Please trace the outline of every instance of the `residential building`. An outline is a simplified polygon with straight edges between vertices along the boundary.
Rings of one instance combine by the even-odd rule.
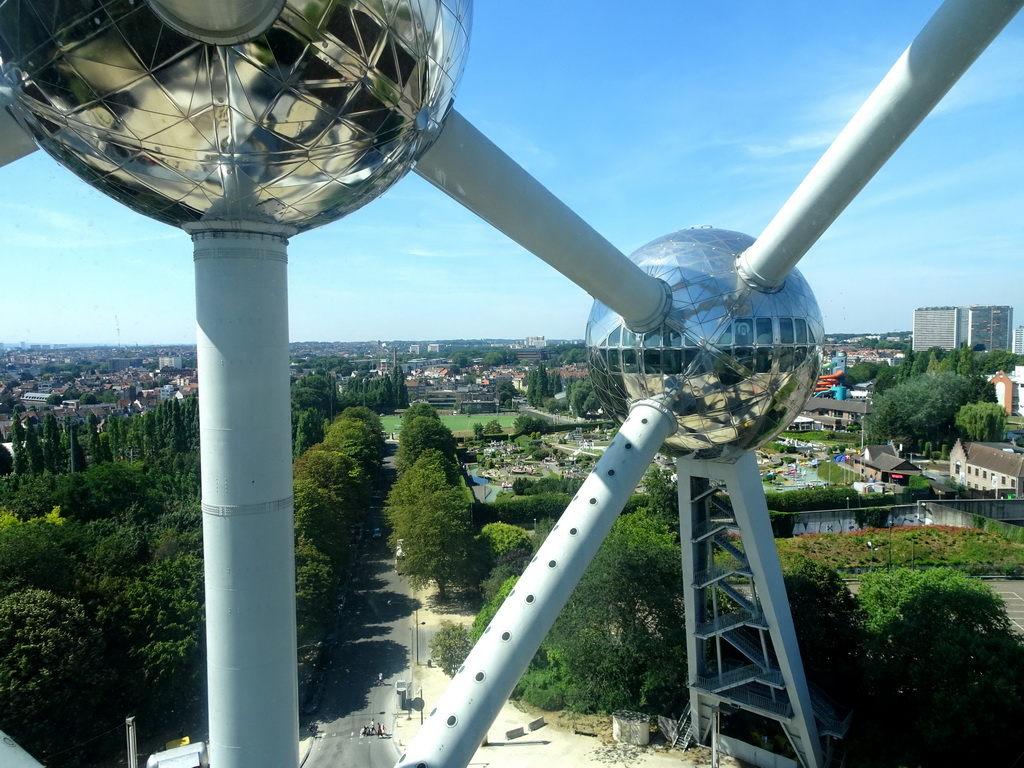
[[[848,469],[858,473],[862,479],[871,482],[894,483],[900,485],[906,485],[910,476],[921,474],[920,468],[899,456],[895,447],[891,445],[867,445],[862,454],[850,454],[846,463]]]
[[[1024,385],[1024,366],[1016,366],[1011,374],[1001,371],[989,377],[989,381],[994,385],[996,396],[996,401],[1003,406],[1004,410],[1007,415],[1021,414],[1021,407],[1024,402],[1021,390]]]
[[[946,349],[954,349],[960,346],[962,329],[961,314],[961,308],[948,306],[919,308],[914,311],[913,328],[913,339],[912,350],[917,351],[923,351],[935,347]]]
[[[801,414],[822,424],[823,428],[831,430],[844,429],[854,425],[861,424],[866,414],[870,413],[871,407],[870,403],[865,400],[838,400],[827,398],[812,398],[806,404]]]
[[[913,351],[924,351],[934,347],[945,349],[955,349],[965,342],[973,349],[988,351],[1012,349],[1012,307],[996,305],[973,305],[957,307],[927,307],[914,310]]]
[[[966,309],[968,332],[966,340],[971,349],[982,349],[986,351],[1009,350],[1012,346],[1012,308],[1008,306],[972,306],[961,309]]]
[[[1019,326],[1013,330],[1012,351],[1015,354],[1024,354],[1024,326]]]
[[[547,345],[545,336],[527,336],[524,342],[524,347],[535,348],[545,348]]]
[[[950,474],[953,479],[979,495],[993,496],[997,498],[1016,497],[1024,479],[1024,449],[1008,443],[965,442],[958,439],[950,453]]]

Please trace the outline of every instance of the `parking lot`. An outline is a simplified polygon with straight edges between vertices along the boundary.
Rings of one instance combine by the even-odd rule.
[[[1002,598],[1006,606],[1007,613],[1017,632],[1024,634],[1024,581],[994,581],[989,583],[994,592]]]

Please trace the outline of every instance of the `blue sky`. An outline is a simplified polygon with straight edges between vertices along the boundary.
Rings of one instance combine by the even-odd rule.
[[[707,224],[757,235],[938,6],[935,0],[745,3],[707,0],[662,0],[633,4],[592,0],[478,2],[468,64],[455,103],[460,112],[627,254],[659,236],[688,226]],[[915,307],[948,304],[1010,304],[1024,325],[1024,65],[1024,16],[1014,21],[799,265],[816,292],[829,332],[908,330]],[[412,174],[372,204],[344,219],[293,239],[289,250],[291,340],[437,339],[463,337],[582,338],[591,300],[583,291]],[[84,185],[41,152],[0,169],[0,216],[6,272],[0,342],[115,343],[135,343],[194,343],[194,302],[191,245],[186,235],[127,211]]]

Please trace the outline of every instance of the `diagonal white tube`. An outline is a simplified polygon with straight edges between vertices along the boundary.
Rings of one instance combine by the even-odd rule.
[[[779,289],[789,272],[1019,10],[1024,0],[946,0],[755,242],[739,259],[739,270],[750,283],[769,290]]]
[[[454,109],[447,117],[439,138],[419,160],[415,169],[418,174],[557,270],[596,299],[617,312],[632,330],[642,332],[658,327],[671,307],[671,293],[664,282],[648,275],[482,134]]]
[[[463,768],[469,763],[496,717],[615,522],[633,490],[666,438],[676,430],[676,421],[670,410],[657,402],[646,400],[634,403],[625,422],[467,658],[423,726],[395,768]]]

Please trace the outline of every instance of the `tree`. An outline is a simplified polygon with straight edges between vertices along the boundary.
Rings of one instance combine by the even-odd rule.
[[[594,390],[592,380],[589,377],[575,381],[567,398],[571,409],[574,414],[581,417],[596,413],[601,407],[600,400]]]
[[[130,581],[125,588],[124,599],[129,611],[130,621],[126,631],[135,638],[131,654],[138,665],[140,685],[147,690],[160,691],[165,701],[190,702],[195,696],[198,679],[203,618],[203,562],[196,554],[185,554],[157,561],[147,568],[141,578]]]
[[[863,741],[875,755],[889,752],[903,764],[945,764],[953,753],[964,765],[987,761],[1008,766],[1023,750],[1018,725],[1024,713],[1024,642],[1012,630],[1001,599],[985,585],[950,569],[935,568],[924,571],[901,569],[874,572],[863,577],[857,599],[865,614],[864,676],[872,702],[860,711],[873,721],[864,724]],[[899,730],[892,729],[890,714],[901,713]],[[985,716],[997,704],[998,716]]]
[[[445,472],[451,483],[456,481],[459,469],[456,459],[456,441],[451,431],[441,423],[435,412],[434,417],[414,416],[411,420],[408,416],[404,417],[396,458],[396,468],[400,474],[411,466],[424,451],[431,450],[437,451],[449,461]]]
[[[858,384],[868,382],[875,378],[881,368],[880,364],[867,361],[862,361],[851,366],[846,369],[845,377],[849,384]]]
[[[0,445],[0,476],[11,474],[14,469],[14,458],[10,451],[5,447],[7,446]]]
[[[484,435],[500,435],[504,434],[504,430],[498,419],[491,419],[484,425],[483,429]]]
[[[64,520],[57,511],[47,516],[23,522],[14,517],[14,523],[0,528],[0,596],[26,589],[41,589],[58,594],[70,595],[74,573],[74,561],[67,544],[68,537],[63,527]]]
[[[913,445],[920,445],[929,440],[936,444],[950,442],[954,432],[956,415],[961,406],[971,401],[971,384],[967,377],[951,373],[944,373],[934,376],[924,375],[909,379],[892,387],[876,397],[868,421],[869,439],[873,444],[891,440],[895,443],[903,443],[907,449]]]
[[[28,475],[31,471],[26,443],[26,429],[20,417],[16,413],[13,418],[12,441],[12,446],[14,454],[14,458],[13,471],[15,475],[22,476]]]
[[[295,494],[295,527],[297,539],[311,542],[328,557],[331,567],[339,575],[350,560],[349,549],[351,518],[336,507],[329,490],[320,487],[314,480],[307,478],[297,478],[294,484]]]
[[[432,659],[442,671],[450,677],[454,676],[465,660],[472,648],[467,627],[445,619],[440,624],[436,633],[429,643]]]
[[[567,704],[578,711],[610,711],[620,708],[643,708],[669,701],[686,686],[686,634],[682,614],[682,582],[680,552],[675,535],[660,521],[640,511],[618,519],[554,626],[546,644],[548,658],[564,670]]]
[[[671,528],[677,528],[679,516],[678,503],[678,490],[672,478],[672,472],[661,468],[656,465],[652,465],[645,471],[642,481],[645,491],[646,500],[645,507],[651,515],[659,519]]]
[[[1006,415],[1003,406],[996,403],[986,402],[974,402],[962,406],[956,416],[956,425],[962,429],[969,440],[982,442],[991,441],[1003,441],[1006,437]]]
[[[518,435],[525,434],[542,433],[546,432],[549,425],[548,421],[542,418],[524,415],[520,415],[516,419],[513,425],[514,433]]]
[[[326,494],[332,513],[345,517],[352,515],[363,504],[368,500],[369,488],[364,474],[354,459],[341,452],[317,448],[303,454],[294,464],[294,473],[295,481],[308,480],[319,488]]]
[[[314,445],[321,442],[324,437],[324,419],[315,408],[307,408],[300,412],[296,423],[293,454],[296,459]]]
[[[44,752],[66,749],[87,740],[95,729],[94,714],[108,689],[108,673],[102,666],[100,653],[104,640],[80,601],[37,589],[27,589],[0,598],[0,698],[4,703],[4,728],[30,752],[45,756]]]
[[[836,570],[808,557],[799,557],[784,573],[787,594],[803,663],[808,678],[820,685],[844,704],[852,706],[851,693],[858,679],[863,618],[856,600]]]
[[[62,442],[60,428],[56,419],[52,412],[48,411],[44,416],[42,428],[41,448],[43,455],[44,470],[54,475],[68,471],[68,455]]]
[[[513,405],[514,400],[518,395],[515,385],[509,379],[503,379],[498,382],[496,389],[496,393],[499,401],[499,406],[501,410],[511,410]]]
[[[324,448],[345,454],[356,461],[367,480],[375,476],[380,468],[384,451],[384,441],[379,417],[368,409],[360,407],[347,408],[335,421],[326,432],[323,442]]]
[[[516,549],[530,550],[530,540],[529,533],[523,528],[503,522],[496,522],[485,525],[481,530],[480,536],[486,546],[488,551],[493,558],[501,557]]]
[[[448,462],[437,450],[426,450],[411,467],[402,472],[389,493],[385,513],[392,528],[390,543],[395,549],[399,538],[403,540],[403,571],[414,585],[421,587],[432,581],[437,585],[439,598],[446,599],[449,585],[470,583],[474,574],[474,544],[470,521],[470,503],[463,488],[450,483],[446,470]]]
[[[333,619],[333,607],[338,581],[338,573],[331,567],[330,557],[307,538],[301,536],[296,543],[296,603],[297,635],[299,645],[306,645],[314,642],[328,632]]]

